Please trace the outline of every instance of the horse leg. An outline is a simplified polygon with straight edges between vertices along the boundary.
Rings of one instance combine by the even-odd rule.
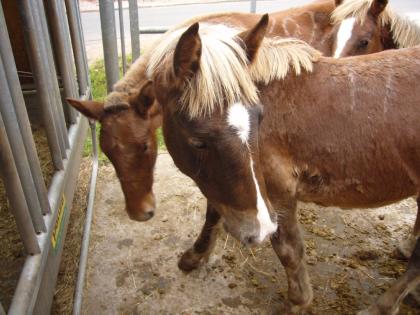
[[[416,243],[414,250],[409,260],[406,272],[394,283],[392,287],[385,292],[382,296],[380,296],[376,303],[365,310],[358,313],[358,315],[392,315],[397,314],[400,304],[408,293],[416,288],[420,283],[420,237]]]
[[[219,231],[220,221],[220,215],[208,201],[207,206],[205,222],[201,232],[199,236],[192,247],[185,252],[180,259],[178,263],[178,267],[182,270],[187,272],[197,268],[203,258],[207,260],[215,245],[217,237]]]
[[[420,194],[417,198],[417,214],[416,219],[412,233],[408,236],[408,238],[404,240],[398,245],[398,249],[401,254],[406,258],[408,259],[413,251],[416,245],[416,242],[420,235]]]
[[[293,206],[279,213],[278,220],[278,230],[271,238],[271,243],[273,248],[285,269],[287,275],[288,285],[288,297],[292,305],[290,311],[293,313],[297,313],[309,306],[312,302],[313,294],[305,262],[305,253],[304,244],[297,218],[296,202],[293,202]]]

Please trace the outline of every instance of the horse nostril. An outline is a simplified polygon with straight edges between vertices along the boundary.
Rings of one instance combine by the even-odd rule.
[[[147,220],[151,219],[154,215],[154,210],[151,211],[145,213],[145,214],[147,217],[148,215]]]
[[[253,245],[255,243],[256,239],[256,237],[254,236],[248,236],[250,237],[246,237],[245,240],[245,244],[248,245]]]

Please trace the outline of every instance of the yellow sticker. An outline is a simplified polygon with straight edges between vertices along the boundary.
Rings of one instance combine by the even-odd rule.
[[[64,221],[64,216],[66,209],[66,202],[65,195],[63,194],[60,205],[58,209],[57,219],[56,220],[54,228],[52,232],[51,238],[51,242],[54,250],[56,250],[61,241],[62,228]]]

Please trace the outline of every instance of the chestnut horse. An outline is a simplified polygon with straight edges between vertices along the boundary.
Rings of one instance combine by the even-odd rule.
[[[416,194],[420,203],[420,91],[417,87],[420,77],[420,47],[388,51],[366,56],[340,59],[321,57],[318,52],[302,41],[264,37],[268,26],[268,17],[266,14],[256,26],[248,31],[239,31],[233,27],[203,24],[200,33],[198,22],[186,29],[179,29],[163,43],[157,46],[149,61],[148,74],[153,80],[145,83],[138,96],[151,102],[156,97],[163,110],[163,133],[168,150],[179,170],[193,179],[208,200],[210,214],[198,241],[202,248],[196,252],[194,247],[182,257],[180,266],[195,264],[214,243],[217,224],[223,220],[225,229],[244,244],[258,244],[271,234],[271,243],[285,268],[288,279],[289,297],[293,312],[306,307],[312,302],[312,292],[304,260],[304,245],[300,232],[296,212],[297,201],[312,202],[326,206],[369,208],[389,204]],[[402,298],[420,279],[420,268],[411,268],[407,274],[368,310],[366,314],[395,314]],[[276,224],[273,208],[278,212],[278,228],[274,234]]]
[[[139,221],[145,221],[153,217],[155,206],[155,200],[152,188],[153,180],[153,172],[157,154],[156,130],[161,124],[161,115],[159,105],[150,103],[147,99],[140,99],[137,95],[140,88],[147,80],[145,73],[150,54],[158,43],[170,37],[173,31],[198,21],[215,24],[220,23],[242,28],[249,28],[257,22],[261,15],[244,13],[220,13],[197,17],[178,26],[164,35],[141,56],[130,68],[124,77],[114,87],[114,91],[107,98],[104,104],[100,102],[90,101],[68,100],[70,104],[87,117],[96,120],[101,124],[100,145],[102,150],[114,166],[124,194],[126,203],[126,211],[131,219]],[[326,54],[330,55],[332,42],[329,35],[334,26],[330,21],[330,14],[335,8],[335,0],[325,0],[300,7],[274,13],[267,33],[270,35],[293,36],[304,40]]]
[[[149,53],[144,54],[131,67],[127,74],[115,85],[114,90],[107,98],[105,104],[99,102],[70,100],[70,104],[89,118],[97,120],[101,123],[101,132],[100,141],[102,149],[114,166],[121,183],[126,202],[126,209],[130,217],[135,220],[142,221],[148,220],[153,216],[155,205],[155,200],[152,188],[153,178],[153,171],[157,153],[156,140],[156,130],[161,124],[161,115],[159,106],[137,98],[136,93],[147,80],[145,73],[149,58]],[[348,8],[348,4],[358,0],[350,0],[342,4],[340,0],[327,0],[288,10],[273,13],[267,35],[291,36],[302,39],[315,47],[328,56],[335,52],[340,19],[353,13],[357,6],[340,14],[334,14],[335,19],[332,24],[329,17],[338,4],[337,10],[344,5]],[[261,15],[238,13],[221,13],[196,18],[183,24],[184,26],[189,25],[194,21],[205,21],[209,23],[220,23],[240,27],[250,27]],[[416,33],[412,31],[403,33],[406,28],[414,29],[411,24],[400,18],[395,18],[391,24],[402,34],[399,38],[405,38],[405,43],[416,43],[414,39],[419,37],[420,32]],[[387,46],[373,45],[369,44],[369,49],[353,51],[346,49],[346,55],[351,54],[370,53],[382,50]],[[357,3],[370,2],[372,0],[364,0]],[[162,40],[171,35],[171,30]],[[398,17],[394,13],[388,16]],[[153,45],[148,51],[153,51]],[[354,31],[352,36],[357,35]],[[366,22],[363,27],[367,26]]]
[[[333,46],[333,54],[334,58],[374,53],[383,50],[389,49],[413,47],[420,44],[420,26],[407,17],[400,16],[391,9],[388,4],[388,0],[348,0],[342,2],[333,12],[331,16],[333,23],[337,25],[334,33],[336,34]]]

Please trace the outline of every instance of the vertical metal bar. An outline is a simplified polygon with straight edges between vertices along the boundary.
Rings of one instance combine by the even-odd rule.
[[[91,87],[90,75],[88,63],[87,53],[85,47],[85,43],[83,31],[82,22],[80,11],[78,6],[76,6],[77,20],[79,30],[82,43],[82,54],[83,52],[85,71],[86,75],[86,79],[88,83],[88,87]],[[86,91],[82,91],[82,94],[86,93],[84,92]],[[77,1],[79,0],[75,0],[73,1]]]
[[[250,12],[252,13],[256,13],[256,0],[250,0]]]
[[[68,58],[70,50],[67,44],[67,33],[64,25],[66,16],[61,12],[61,2],[64,0],[58,0],[54,1],[47,1],[46,4],[48,15],[51,22],[51,31],[53,40],[53,44],[55,49],[58,63],[64,88],[64,96],[73,98],[78,97],[74,80],[72,64],[72,60]],[[64,110],[70,123],[74,123],[75,119],[74,112],[72,112],[67,104],[63,104]]]
[[[80,315],[81,311],[83,292],[87,262],[90,234],[91,227],[93,214],[93,209],[95,197],[95,193],[97,177],[98,173],[98,147],[96,133],[96,123],[90,124],[91,132],[93,154],[92,159],[93,162],[92,167],[92,171],[88,201],[86,218],[85,223],[83,234],[83,238],[82,242],[78,274],[74,300],[73,315]]]
[[[40,253],[40,250],[34,228],[31,222],[31,217],[29,213],[28,205],[26,204],[25,197],[15,164],[13,156],[7,136],[5,127],[2,116],[0,113],[0,172],[4,179],[4,183],[12,214],[14,215],[18,230],[25,249],[28,254],[36,254]]]
[[[19,1],[21,15],[26,36],[27,44],[29,48],[30,59],[38,95],[42,109],[43,119],[52,158],[54,165],[57,169],[63,169],[63,165],[60,141],[55,118],[52,108],[53,107],[50,92],[49,76],[44,59],[45,54],[42,45],[40,45],[40,41],[37,24],[32,15],[32,9],[29,0]]]
[[[140,44],[139,21],[138,4],[137,0],[129,0],[129,8],[130,30],[131,43],[132,51],[132,64],[140,55]]]
[[[76,4],[74,0],[65,0],[69,24],[74,56],[76,67],[77,76],[79,85],[79,96],[85,93],[88,85],[87,80],[87,75],[85,72],[85,68],[84,64],[88,61],[84,59],[83,50],[84,45],[83,44],[81,29],[79,29],[78,21],[78,17]]]
[[[71,40],[69,27],[69,23],[64,2],[64,0],[61,0],[56,3],[58,3],[58,8],[61,18],[63,30],[63,34],[65,47],[66,59],[69,68],[71,72],[71,81],[73,92],[74,97],[79,97],[77,84],[75,76],[75,62],[73,58]],[[78,112],[66,102],[63,102],[62,104],[70,115],[70,121],[72,124],[76,123]]]
[[[47,195],[47,191],[43,177],[36,149],[31,130],[30,124],[25,105],[24,99],[22,93],[12,50],[2,7],[0,2],[0,41],[3,45],[0,45],[0,56],[4,61],[6,76],[8,82],[20,130],[28,159],[31,172],[37,192],[39,201],[42,209],[42,213],[45,214],[50,212],[50,207]]]
[[[50,74],[49,78],[51,90],[50,91],[52,94],[54,100],[52,104],[56,115],[58,129],[60,132],[63,145],[64,143],[64,148],[62,151],[62,157],[67,159],[67,154],[66,149],[69,148],[69,143],[67,131],[61,97],[55,65],[55,61],[53,55],[50,36],[47,24],[46,15],[44,7],[43,0],[31,0],[34,17],[38,20],[41,32],[41,45],[43,45],[45,50],[45,56],[47,60],[46,68]]]
[[[126,67],[127,69],[126,60],[125,41],[124,23],[123,12],[122,4],[122,0],[118,0],[119,23],[120,27],[120,32],[121,50],[122,66],[123,72],[123,76],[126,72]]]
[[[14,110],[13,103],[9,90],[8,82],[6,80],[6,74],[3,66],[4,62],[0,57],[0,112],[4,120],[5,127],[10,143],[13,155],[15,159],[16,166],[21,182],[27,205],[29,209],[34,227],[37,233],[47,231],[44,223],[40,204],[27,157],[17,120]]]
[[[107,88],[108,92],[111,92],[114,84],[119,80],[119,71],[118,60],[117,41],[115,21],[114,2],[113,0],[101,0],[99,2],[102,37],[104,54],[105,68],[107,84]]]

